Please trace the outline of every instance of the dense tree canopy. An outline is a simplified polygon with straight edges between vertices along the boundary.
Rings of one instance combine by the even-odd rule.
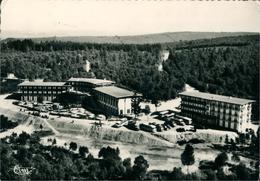
[[[241,163],[237,165],[230,165],[231,175],[227,175],[221,170],[207,169],[188,174],[184,174],[180,168],[173,167],[173,171],[153,170],[148,171],[149,163],[142,155],[135,158],[133,166],[131,166],[131,159],[127,158],[122,161],[120,157],[120,151],[118,148],[104,147],[100,150],[99,155],[100,158],[95,158],[90,154],[86,157],[82,157],[78,152],[74,152],[68,149],[52,145],[53,146],[44,146],[39,143],[40,140],[36,133],[29,135],[23,132],[19,135],[13,134],[10,136],[0,140],[0,145],[1,180],[16,180],[21,179],[21,176],[15,174],[13,171],[14,166],[18,165],[24,167],[34,168],[31,175],[28,175],[24,180],[95,180],[176,180],[258,180],[259,167],[257,166],[255,171]]]
[[[205,40],[199,40],[161,44],[148,45],[100,44],[64,42],[53,41],[47,42],[35,42],[31,40],[15,40],[2,43],[2,49],[0,61],[1,76],[6,76],[7,73],[12,72],[18,77],[31,79],[40,78],[53,81],[65,81],[71,77],[93,77],[110,79],[114,80],[118,84],[135,90],[142,93],[145,99],[149,99],[156,103],[159,100],[167,100],[171,98],[175,98],[179,92],[183,90],[185,82],[202,91],[232,96],[255,99],[259,106],[259,39],[257,35],[250,36],[244,36],[220,38]],[[163,71],[158,71],[158,66],[160,63],[160,51],[164,49],[170,50],[170,54],[169,59],[163,62]],[[82,65],[86,59],[91,62],[91,73],[84,72]],[[258,113],[257,109],[254,113]]]

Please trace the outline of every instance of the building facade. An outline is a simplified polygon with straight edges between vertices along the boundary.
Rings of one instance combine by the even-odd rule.
[[[73,77],[69,79],[66,84],[71,86],[75,91],[87,92],[91,92],[93,88],[99,87],[102,86],[109,86],[114,84],[115,82],[108,80],[99,79],[91,78],[73,78]]]
[[[191,118],[199,124],[222,128],[239,132],[245,132],[246,128],[247,128],[251,121],[251,113],[253,100],[244,99],[232,97],[224,96],[213,94],[198,92],[184,92],[179,94],[181,98],[181,113],[186,116]]]
[[[37,82],[39,81],[32,82],[27,81],[20,83],[18,86],[18,93],[22,94],[21,95],[21,100],[24,101],[31,101],[36,102],[41,100],[42,101],[53,101],[57,96],[58,95],[67,91],[70,91],[68,90],[72,87],[69,85],[65,85],[65,82]]]
[[[96,99],[101,105],[105,112],[109,114],[116,115],[123,115],[132,114],[133,112],[132,102],[134,98],[135,99],[141,97],[141,95],[125,89],[114,86],[106,86],[102,87],[98,87],[94,89],[95,91],[95,95]]]

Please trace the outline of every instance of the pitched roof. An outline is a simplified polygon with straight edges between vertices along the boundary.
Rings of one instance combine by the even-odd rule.
[[[21,83],[17,86],[64,86],[65,84],[65,82],[46,82],[32,81],[25,81]]]
[[[68,82],[84,82],[96,85],[97,85],[111,84],[116,83],[110,80],[99,79],[91,78],[73,78],[73,77],[69,79]]]
[[[212,100],[221,102],[225,102],[227,103],[243,105],[251,102],[256,102],[253,100],[245,99],[241,98],[226,96],[214,94],[207,93],[201,92],[190,92],[186,91],[186,92],[179,93],[179,95],[182,95],[187,96],[200,98],[208,100]]]
[[[93,90],[95,90],[102,93],[109,95],[113,97],[118,98],[133,97],[135,94],[135,92],[124,89],[119,87],[113,86],[106,86],[102,87],[98,87]],[[141,96],[141,94],[136,94],[136,96]]]

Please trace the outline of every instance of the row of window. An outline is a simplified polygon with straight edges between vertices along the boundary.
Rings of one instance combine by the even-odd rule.
[[[98,97],[99,101],[102,101],[103,102],[111,105],[117,107],[117,103],[118,103],[117,99],[107,95],[100,93],[98,93]]]
[[[36,90],[34,89],[38,90],[41,89],[39,90],[44,89],[48,89],[51,90],[49,89],[57,90],[55,89],[62,90],[62,89],[65,90],[67,89],[67,87],[59,86],[21,86],[20,89],[23,90],[31,89]]]
[[[22,91],[23,94],[28,94],[26,93],[33,94],[60,94],[63,92],[59,91]]]
[[[39,97],[35,96],[22,96],[21,99],[23,101],[37,101]],[[43,96],[43,101],[53,101],[51,100],[55,99],[55,97],[49,96]]]
[[[208,103],[212,104],[211,105],[211,106],[215,106],[219,107],[220,106],[224,108],[227,108],[240,109],[240,106],[238,105],[224,102],[216,101],[212,101],[199,98],[193,97],[182,97],[182,101],[187,102],[199,104],[204,105]]]

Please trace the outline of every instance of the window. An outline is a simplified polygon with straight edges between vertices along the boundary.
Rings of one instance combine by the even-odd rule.
[[[120,110],[120,115],[124,114],[123,113],[123,110]]]
[[[127,109],[127,113],[129,114],[130,113],[130,109]]]

